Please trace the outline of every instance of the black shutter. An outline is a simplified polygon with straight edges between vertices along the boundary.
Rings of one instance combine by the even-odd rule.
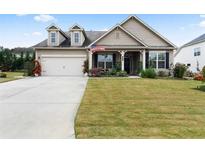
[[[113,67],[116,68],[116,54],[114,52],[113,57]]]
[[[94,54],[94,67],[97,68],[98,55],[96,54]]]
[[[169,52],[166,52],[166,69],[169,69]]]
[[[145,58],[146,64],[146,68],[149,68],[149,52],[146,52],[146,57],[145,55],[146,60]]]

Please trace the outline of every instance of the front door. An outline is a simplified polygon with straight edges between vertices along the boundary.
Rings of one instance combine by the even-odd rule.
[[[124,69],[129,75],[130,71],[130,57],[126,56],[125,55],[124,62]]]

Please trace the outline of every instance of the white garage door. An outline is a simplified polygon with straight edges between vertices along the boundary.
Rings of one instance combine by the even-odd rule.
[[[42,75],[45,76],[82,76],[83,74],[83,66],[84,62],[86,59],[86,57],[82,55],[83,56],[42,56],[41,65],[42,63]]]

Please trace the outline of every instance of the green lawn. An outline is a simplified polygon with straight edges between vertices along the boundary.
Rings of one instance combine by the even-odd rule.
[[[7,77],[5,78],[0,78],[0,83],[6,82],[19,79],[20,78],[16,78],[16,76],[22,76],[25,74],[22,72],[3,72],[7,74]]]
[[[154,79],[139,79],[117,78],[93,78],[89,79],[86,91],[76,117],[75,126],[76,138],[205,138],[205,92],[196,90],[197,85],[201,85],[201,82],[197,81]]]

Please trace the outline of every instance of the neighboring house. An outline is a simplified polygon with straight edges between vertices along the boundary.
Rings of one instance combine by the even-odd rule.
[[[51,75],[70,75],[74,76],[79,75],[83,75],[83,65],[85,60],[88,59],[89,65],[89,69],[100,67],[100,68],[109,69],[120,67],[121,70],[125,70],[129,74],[134,74],[141,69],[152,67],[158,70],[160,69],[165,70],[170,68],[171,64],[173,64],[174,52],[176,46],[137,17],[135,16],[129,16],[126,20],[107,31],[86,31],[80,26],[76,24],[70,28],[68,32],[62,31],[59,27],[52,25],[47,28],[48,34],[48,39],[45,40],[34,46],[36,53],[36,60],[40,61],[42,68],[42,75],[48,76]]]
[[[197,71],[202,69],[205,64],[205,34],[204,34],[187,43],[178,49],[177,53],[176,51],[174,62],[177,63],[179,62],[180,63],[186,64],[192,72],[197,72]]]

